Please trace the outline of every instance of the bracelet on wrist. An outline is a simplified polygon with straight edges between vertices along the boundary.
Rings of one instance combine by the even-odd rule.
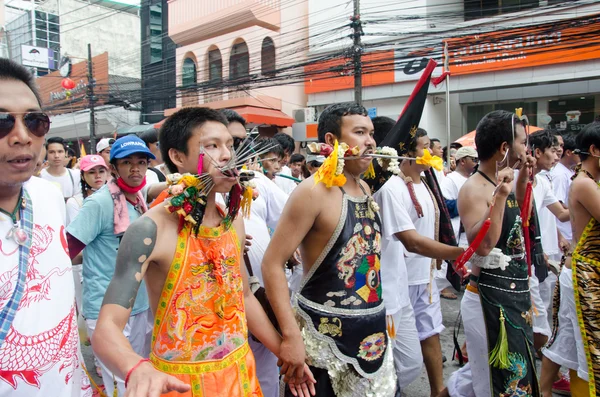
[[[138,363],[133,366],[128,372],[125,378],[125,383],[124,381],[125,387],[127,387],[129,379],[133,371],[139,367],[139,366],[145,362],[149,362],[150,360],[147,358],[142,358]]]

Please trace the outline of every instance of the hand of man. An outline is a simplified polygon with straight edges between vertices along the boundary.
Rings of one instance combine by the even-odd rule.
[[[284,382],[288,383],[292,379],[304,379],[305,365],[305,347],[301,336],[298,332],[298,336],[288,337],[284,336],[280,346],[280,351],[278,363],[280,367],[280,374],[284,374]]]
[[[252,245],[252,241],[253,237],[250,235],[246,234],[245,244],[244,251],[246,252],[250,251],[249,250]]]
[[[565,252],[569,250],[570,249],[570,245],[568,241],[565,238],[561,237],[559,239],[559,247],[561,251],[561,252]]]
[[[190,386],[176,378],[159,371],[154,368],[151,363],[146,362],[142,364],[132,372],[128,380],[125,397],[160,397],[162,394],[172,392],[184,393],[190,391]]]
[[[316,395],[316,391],[314,385],[316,382],[313,375],[308,366],[309,365],[304,364],[305,378],[299,381],[295,378],[291,379],[288,385],[292,394],[298,397],[307,397]]]
[[[497,194],[504,197],[508,196],[511,192],[513,187],[514,173],[514,169],[508,167],[498,172],[497,182],[500,186],[498,189]]]

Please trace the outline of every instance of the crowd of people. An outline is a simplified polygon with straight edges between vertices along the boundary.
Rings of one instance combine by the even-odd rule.
[[[293,137],[281,132],[270,138],[254,138],[247,131],[245,119],[234,111],[187,107],[171,115],[159,130],[98,141],[95,154],[76,157],[61,137],[46,137],[51,127],[33,78],[25,68],[0,58],[0,256],[0,396],[90,396],[98,394],[133,397],[180,396],[400,396],[426,367],[431,396],[552,396],[553,392],[595,397],[600,375],[600,344],[596,308],[600,283],[598,233],[600,214],[600,122],[594,122],[576,134],[544,130],[529,134],[526,119],[517,112],[494,111],[484,116],[476,128],[475,148],[453,144],[445,148],[422,128],[400,131],[391,118],[370,118],[364,107],[350,103],[331,105],[320,114],[318,125],[319,150],[301,154]],[[462,366],[444,383],[440,335],[444,330],[440,300],[460,297],[465,340],[452,355]],[[82,318],[95,355],[95,368],[84,367],[77,318]],[[384,142],[394,148],[398,156],[378,155]],[[433,169],[433,163],[448,154],[445,170]],[[104,385],[96,385],[89,371],[96,372]],[[541,373],[537,372],[536,359],[542,360]]]

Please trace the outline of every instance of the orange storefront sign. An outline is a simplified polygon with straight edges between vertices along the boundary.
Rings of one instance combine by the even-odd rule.
[[[453,76],[530,67],[595,59],[600,57],[600,43],[597,32],[600,27],[600,14],[584,18],[572,19],[526,28],[514,29],[457,38],[447,39],[449,56],[449,68]]]
[[[350,58],[344,57],[305,66],[305,93],[309,94],[348,89],[354,88],[354,74],[353,63]],[[394,51],[392,50],[374,52],[363,55],[362,60],[363,67],[362,82],[363,87],[373,86],[394,83],[395,79],[394,68]]]

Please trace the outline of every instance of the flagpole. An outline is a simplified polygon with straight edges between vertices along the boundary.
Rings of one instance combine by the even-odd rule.
[[[450,147],[451,137],[450,114],[450,76],[449,73],[446,77],[446,113],[447,135],[447,151],[446,156],[447,168],[447,172],[450,172]],[[445,41],[444,54],[444,68],[446,72],[449,71],[448,45]]]

